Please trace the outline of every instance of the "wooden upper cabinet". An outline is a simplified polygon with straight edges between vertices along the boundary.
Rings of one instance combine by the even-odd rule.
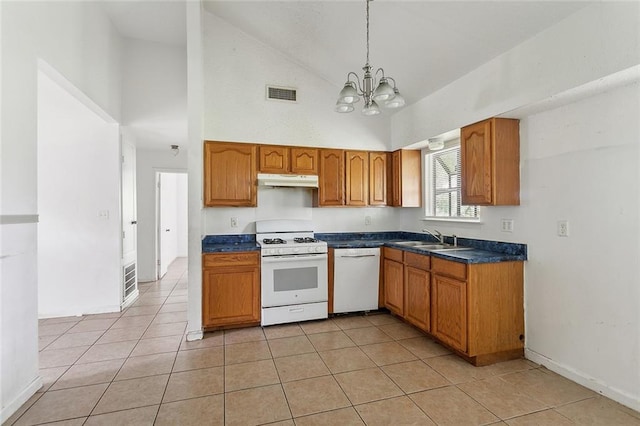
[[[388,168],[389,170],[388,158],[389,154],[385,152],[369,152],[369,197],[368,204],[374,206],[382,206],[387,205],[388,181]]]
[[[319,187],[317,193],[317,197],[315,204],[319,206],[341,206],[345,204],[344,169],[344,151],[339,149],[321,149],[319,152]]]
[[[318,175],[318,149],[314,148],[291,147],[268,145],[259,145],[259,170],[263,173],[290,174],[314,175]]]
[[[392,182],[391,186],[392,190],[391,205],[397,207],[421,207],[422,191],[421,154],[420,150],[399,150],[392,153]]]
[[[257,207],[256,160],[257,146],[252,144],[205,141],[204,146],[204,205],[208,207],[222,206]]]
[[[493,118],[461,128],[462,199],[462,205],[519,205],[519,189],[520,185],[519,166],[519,120],[498,118]]]
[[[366,206],[368,203],[369,169],[369,156],[367,151],[345,151],[346,171],[345,177],[346,195],[346,200],[345,204],[351,206]]]
[[[290,151],[289,147],[265,145],[259,145],[259,170],[263,173],[270,173],[285,174],[289,172],[289,155]]]
[[[290,171],[295,174],[310,175],[317,175],[319,172],[318,149],[312,148],[300,148],[292,147],[290,150],[290,156],[291,166]]]

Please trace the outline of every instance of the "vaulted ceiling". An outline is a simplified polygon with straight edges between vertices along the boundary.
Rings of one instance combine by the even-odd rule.
[[[588,1],[432,1],[377,0],[370,3],[370,64],[375,69],[382,67],[387,75],[395,79],[408,104],[416,102],[589,5]],[[269,46],[334,85],[338,94],[350,70],[361,76],[366,59],[365,0],[316,1],[310,0],[287,1],[203,0],[205,12],[214,14],[260,42]],[[120,33],[125,37],[179,46],[186,46],[186,23],[185,0],[148,0],[118,1],[104,0],[104,9]]]

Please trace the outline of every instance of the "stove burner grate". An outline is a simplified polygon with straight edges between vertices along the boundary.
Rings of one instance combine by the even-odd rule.
[[[297,243],[316,243],[320,241],[316,239],[311,237],[297,237],[299,238],[294,238],[294,242]]]
[[[286,241],[280,238],[266,238],[261,241],[265,244],[286,244]]]

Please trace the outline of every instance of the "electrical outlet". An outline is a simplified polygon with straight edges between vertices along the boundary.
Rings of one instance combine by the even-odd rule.
[[[557,223],[557,235],[561,237],[568,237],[569,235],[569,222],[566,220],[559,220]]]
[[[365,226],[367,226],[371,225],[371,216],[365,216]]]
[[[512,219],[502,219],[501,222],[501,231],[504,232],[508,232],[510,233],[514,231],[514,220]]]
[[[102,219],[107,220],[109,217],[109,210],[100,210],[98,213],[98,217]]]
[[[236,217],[231,217],[230,222],[232,228],[234,228],[238,227],[238,218]]]

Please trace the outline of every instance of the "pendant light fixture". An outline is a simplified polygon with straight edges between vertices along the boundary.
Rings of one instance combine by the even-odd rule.
[[[354,104],[359,102],[361,96],[364,101],[364,107],[362,111],[363,115],[376,115],[380,113],[380,106],[392,109],[401,107],[405,105],[405,101],[397,89],[395,80],[391,77],[385,76],[383,68],[378,68],[374,75],[371,71],[372,69],[369,63],[369,4],[371,0],[366,0],[366,65],[363,67],[364,75],[362,82],[355,72],[349,72],[344,87],[341,91],[335,108],[337,112],[346,113],[353,111],[355,109]],[[377,82],[378,74],[382,74]],[[389,84],[389,80],[393,83],[393,87]]]

